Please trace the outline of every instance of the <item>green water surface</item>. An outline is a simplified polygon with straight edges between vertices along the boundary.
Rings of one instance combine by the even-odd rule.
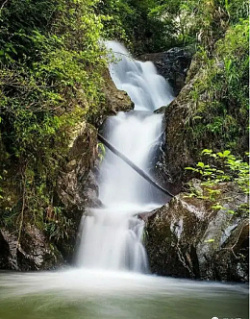
[[[0,273],[0,319],[114,319],[184,319],[239,318],[248,319],[248,291],[246,285],[226,285],[215,283],[204,283],[191,281],[123,273],[80,271],[71,271],[15,274],[17,273]]]

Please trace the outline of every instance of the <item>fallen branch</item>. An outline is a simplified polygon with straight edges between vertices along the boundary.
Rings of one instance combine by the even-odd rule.
[[[7,4],[8,0],[4,1],[4,2],[1,7],[0,10],[0,14],[1,12],[6,4]]]
[[[124,155],[120,152],[113,146],[102,136],[98,133],[98,137],[99,141],[103,143],[107,148],[117,156],[120,158],[135,171],[142,177],[146,180],[156,188],[165,194],[171,197],[171,198],[175,196],[169,191],[165,189],[159,185],[154,181],[152,179],[147,173],[142,170],[131,161]]]

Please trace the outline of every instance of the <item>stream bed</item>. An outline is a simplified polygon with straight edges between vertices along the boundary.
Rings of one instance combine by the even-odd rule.
[[[248,319],[248,286],[240,284],[226,284],[207,282],[202,282],[140,274],[136,273],[81,269],[73,269],[63,271],[31,273],[22,273],[6,272],[0,273],[0,319],[124,319],[170,319],[243,318]]]

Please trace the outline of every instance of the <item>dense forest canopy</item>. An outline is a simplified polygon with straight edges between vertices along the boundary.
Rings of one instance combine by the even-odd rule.
[[[195,51],[196,69],[191,72],[190,76],[200,69],[202,74],[195,83],[191,94],[196,106],[189,130],[191,143],[195,144],[195,152],[203,150],[199,146],[200,140],[216,135],[221,150],[229,149],[242,159],[246,157],[247,144],[248,83],[248,2],[244,0],[68,0],[4,0],[0,6],[0,81],[1,133],[0,138],[2,167],[0,173],[2,206],[0,214],[0,224],[16,229],[25,212],[25,219],[39,224],[43,229],[43,213],[50,204],[63,215],[63,209],[54,197],[58,173],[64,161],[72,131],[76,125],[84,121],[92,122],[93,116],[99,116],[105,107],[104,76],[108,60],[102,40],[109,39],[116,39],[125,43],[135,55],[139,55],[144,53],[165,51],[175,46],[180,47],[190,46]],[[207,97],[206,102],[201,98],[205,93]]]

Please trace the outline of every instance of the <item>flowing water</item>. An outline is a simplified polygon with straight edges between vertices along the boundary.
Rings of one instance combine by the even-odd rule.
[[[141,242],[143,229],[143,221],[134,216],[139,213],[149,211],[163,203],[155,200],[155,191],[150,184],[146,181],[111,151],[107,150],[105,158],[100,168],[101,179],[99,185],[100,198],[105,208],[93,210],[82,220],[82,238],[79,251],[78,265],[83,267],[113,270],[124,270],[140,272],[147,272],[147,259],[145,249]],[[134,111],[127,113],[121,112],[117,115],[109,118],[106,125],[104,134],[111,144],[140,168],[148,173],[153,161],[162,132],[163,115],[159,114],[154,114],[153,111],[162,106],[167,105],[173,100],[171,89],[163,77],[159,76],[151,62],[140,62],[133,59],[122,45],[111,40],[106,46],[115,54],[116,63],[110,64],[110,73],[114,82],[119,89],[127,91],[134,103]]]
[[[142,243],[144,222],[136,217],[138,213],[150,211],[164,202],[164,197],[120,159],[107,150],[100,169],[99,190],[103,208],[89,210],[81,223],[81,239],[77,261],[78,268],[61,271],[32,273],[0,273],[0,319],[141,319],[169,319],[248,318],[248,293],[247,286],[192,281],[158,277],[147,274],[149,272],[145,248]],[[118,88],[127,91],[134,103],[134,111],[119,114],[108,119],[104,133],[109,142],[147,173],[153,167],[162,131],[162,115],[153,113],[157,108],[169,104],[173,98],[171,89],[164,79],[157,74],[151,61],[144,63],[133,60],[125,48],[116,42],[108,42],[106,46],[114,52],[116,63],[110,64],[110,72],[113,80]]]

